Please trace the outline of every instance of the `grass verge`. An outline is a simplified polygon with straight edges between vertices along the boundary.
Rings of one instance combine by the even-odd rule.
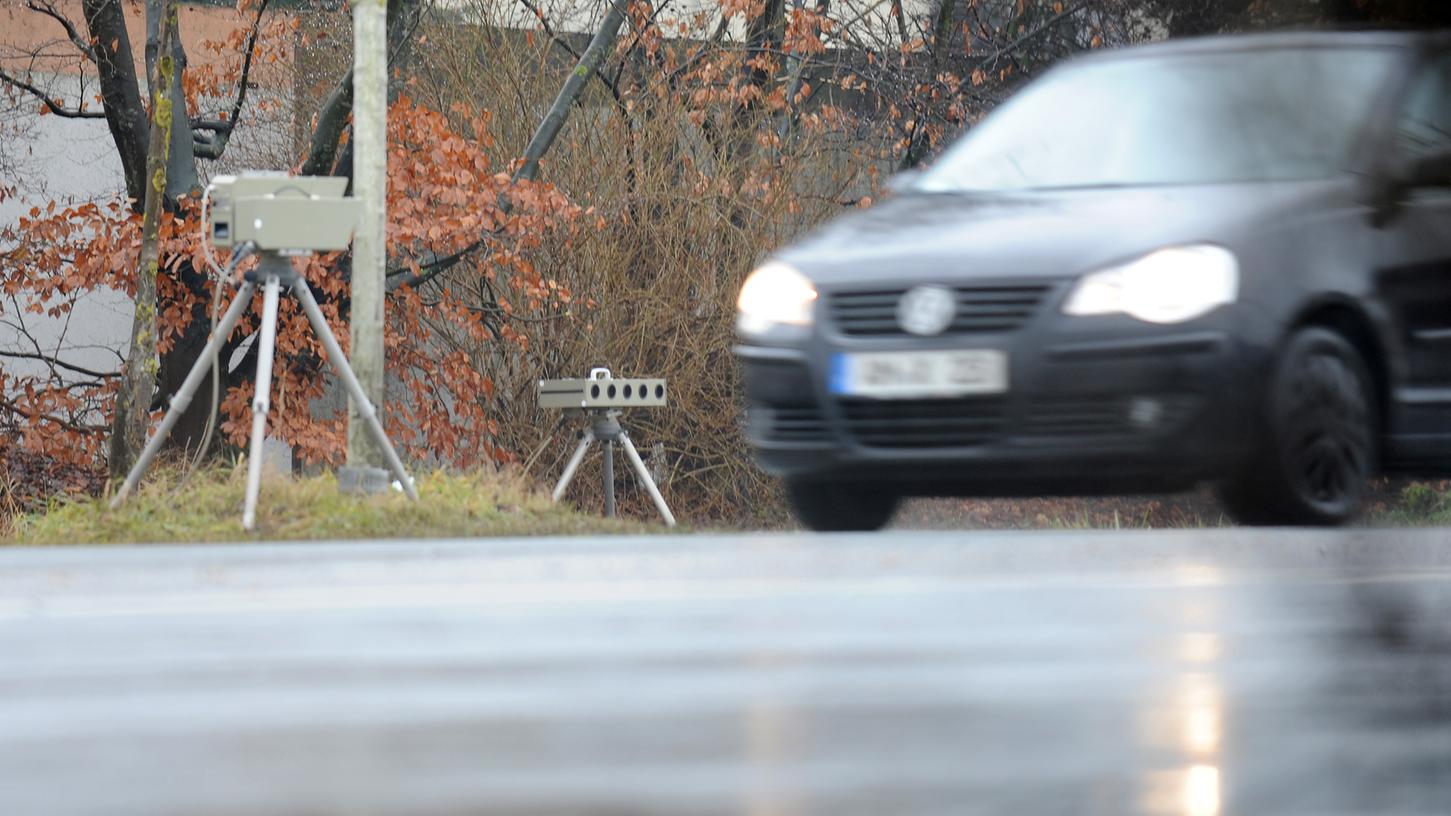
[[[263,479],[255,531],[247,532],[240,527],[246,476],[245,465],[205,469],[184,480],[177,468],[155,468],[138,493],[113,512],[104,498],[56,499],[45,510],[18,516],[0,530],[0,544],[34,545],[344,539],[379,539],[649,532],[661,526],[586,515],[564,505],[555,505],[520,478],[508,473],[451,474],[438,472],[416,476],[420,502],[414,503],[397,491],[375,496],[341,494],[332,475],[300,479],[269,473]]]
[[[1413,482],[1399,486],[1392,500],[1373,505],[1369,514],[1372,521],[1384,526],[1451,526],[1451,482]]]

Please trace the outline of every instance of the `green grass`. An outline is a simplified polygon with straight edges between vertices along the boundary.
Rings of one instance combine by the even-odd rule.
[[[246,475],[244,466],[204,469],[183,482],[178,468],[157,468],[123,507],[111,512],[104,497],[52,501],[47,510],[19,516],[0,532],[0,544],[46,545],[145,542],[210,542],[264,540],[372,539],[648,532],[663,529],[657,524],[598,518],[552,502],[514,474],[490,472],[465,474],[429,473],[416,476],[420,502],[413,503],[397,490],[373,497],[339,493],[334,477],[293,478],[272,473],[264,474],[255,530],[248,533],[240,527]]]
[[[1401,487],[1391,500],[1372,508],[1367,517],[1371,523],[1382,526],[1451,526],[1451,492],[1445,483],[1412,482]]]

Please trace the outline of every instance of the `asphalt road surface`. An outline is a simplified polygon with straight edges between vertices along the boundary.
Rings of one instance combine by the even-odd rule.
[[[0,815],[64,814],[847,814],[1435,814],[1451,814],[1451,532],[1221,531],[1161,533],[894,533],[875,536],[669,537],[28,550],[0,550]]]

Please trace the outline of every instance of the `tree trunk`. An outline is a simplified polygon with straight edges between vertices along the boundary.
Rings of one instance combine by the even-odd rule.
[[[514,179],[533,180],[537,175],[539,159],[549,150],[568,117],[571,108],[612,47],[624,21],[628,0],[614,0],[600,26],[561,89],[549,110],[526,147],[524,164],[514,174]]]
[[[167,189],[167,172],[176,99],[174,78],[178,67],[169,46],[176,32],[176,14],[173,0],[161,0],[161,20],[152,113],[147,159],[142,244],[136,277],[135,308],[130,344],[114,412],[109,461],[110,474],[114,478],[124,477],[145,443],[150,409],[157,373],[157,288],[160,216]]]
[[[330,93],[317,113],[317,123],[309,142],[309,148],[300,172],[304,175],[330,174],[351,176],[351,140],[342,157],[338,156],[340,136],[348,130],[353,101],[353,69],[349,68]],[[424,10],[419,0],[387,0],[388,69],[388,101],[393,102],[403,89],[403,67],[412,56],[415,34]]]
[[[82,8],[96,58],[104,109],[108,125],[122,165],[128,195],[133,201],[133,207],[141,207],[146,195],[145,171],[148,125],[139,90],[129,36],[119,0],[83,0]]]
[[[927,76],[936,77],[940,71],[946,54],[952,43],[952,31],[956,8],[956,0],[941,0],[934,22],[930,56],[930,72]],[[930,108],[925,106],[917,112],[916,122],[910,134],[908,147],[898,167],[904,170],[916,167],[925,159],[932,145],[929,138],[924,132],[927,118],[931,113]]]
[[[172,8],[171,0],[147,0],[147,37],[145,51],[150,95],[155,98],[159,55],[166,54],[172,58],[172,68],[168,81],[171,85],[169,93],[175,107],[175,114],[170,125],[166,195],[168,202],[174,202],[184,195],[199,196],[200,188],[194,152],[195,148],[182,85],[187,59],[180,37],[174,34],[163,35],[160,22],[167,14],[165,9]],[[161,36],[166,36],[166,43],[160,42]]]
[[[772,56],[781,50],[784,34],[785,0],[765,0],[762,13],[749,21],[747,33],[748,59],[760,56]],[[754,67],[749,70],[750,83],[764,91],[774,78],[772,72],[760,67]]]

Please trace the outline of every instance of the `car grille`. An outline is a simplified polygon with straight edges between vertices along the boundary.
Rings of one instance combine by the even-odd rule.
[[[1005,403],[999,397],[949,400],[840,400],[839,405],[846,429],[861,445],[872,447],[899,448],[956,447],[983,444],[1001,435],[1006,421]]]
[[[1048,284],[1002,284],[953,287],[957,300],[956,315],[943,335],[1014,331],[1031,319],[1052,287]],[[906,336],[897,318],[898,302],[908,289],[901,288],[829,293],[828,300],[830,318],[839,331],[846,335],[879,337]]]
[[[815,405],[806,407],[777,407],[768,409],[771,415],[767,434],[770,439],[781,442],[817,442],[826,440],[828,435],[821,411]]]
[[[751,435],[770,443],[815,443],[826,442],[830,437],[821,410],[815,406],[763,406],[752,407],[747,414],[747,426]]]

